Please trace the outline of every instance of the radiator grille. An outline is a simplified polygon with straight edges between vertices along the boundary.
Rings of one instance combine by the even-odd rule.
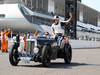
[[[34,53],[34,51],[35,41],[31,40],[27,40],[26,46],[26,50],[27,54],[33,55]]]

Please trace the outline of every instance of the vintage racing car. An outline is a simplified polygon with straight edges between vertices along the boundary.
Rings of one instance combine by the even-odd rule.
[[[17,34],[16,39],[9,54],[9,60],[11,65],[16,66],[18,65],[19,61],[23,60],[28,61],[30,61],[39,62],[43,64],[43,66],[47,66],[46,67],[50,65],[51,61],[52,60],[56,60],[54,59],[60,58],[64,59],[65,63],[65,64],[69,64],[71,63],[72,55],[72,49],[70,44],[69,43],[69,38],[65,36],[60,35],[56,35],[58,36],[54,39],[50,37],[52,36],[47,35],[49,36],[41,36],[41,35],[36,38],[27,39],[26,42],[26,48],[27,46],[26,51],[26,53],[22,53],[18,51],[19,46],[20,42],[19,35],[18,36]]]

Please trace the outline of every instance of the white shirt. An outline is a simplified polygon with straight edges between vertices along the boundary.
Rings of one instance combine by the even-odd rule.
[[[64,33],[64,31],[61,27],[60,21],[57,25],[54,23],[53,23],[51,27],[53,32],[57,34],[58,33]]]

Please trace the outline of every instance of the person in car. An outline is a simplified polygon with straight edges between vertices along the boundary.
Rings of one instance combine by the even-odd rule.
[[[62,21],[60,20],[59,16],[55,15],[57,16],[54,16],[53,20],[54,22],[51,27],[52,31],[52,33],[55,37],[57,35],[62,36],[60,35],[64,34],[64,31],[61,26],[61,23],[64,23],[66,25],[70,23],[72,19],[72,13],[69,13],[69,17],[70,15],[69,19]]]

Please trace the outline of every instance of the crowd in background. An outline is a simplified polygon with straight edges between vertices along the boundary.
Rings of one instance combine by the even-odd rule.
[[[14,38],[16,38],[16,36],[13,36],[12,30],[10,28],[7,28],[7,29],[2,29],[0,30],[0,50],[2,53],[8,53],[8,52],[11,48],[13,44],[14,41]],[[38,36],[38,32],[35,32],[35,33],[27,33],[28,34],[20,33],[20,34],[18,34],[18,35],[20,35],[20,50],[25,51],[26,50],[26,39],[28,39],[28,38],[31,39],[31,38],[36,38]],[[17,34],[16,35],[17,35]]]
[[[16,36],[19,35],[21,37],[19,38],[20,39],[20,45],[18,49],[19,51],[26,51],[26,39],[32,39],[32,38],[37,38],[38,36],[40,36],[40,35],[45,36],[46,38],[49,38],[49,33],[48,32],[42,33],[41,34],[37,31],[35,33],[32,33],[32,32],[31,33],[30,32],[26,34],[26,33],[20,33],[20,34],[17,34],[15,35],[13,34],[14,32],[10,28],[7,28],[7,29],[2,29],[0,30],[0,52],[6,53],[10,51],[11,48],[12,48],[14,42],[14,39],[16,39]],[[51,37],[54,38],[54,36]],[[12,32],[13,32],[13,33]]]

